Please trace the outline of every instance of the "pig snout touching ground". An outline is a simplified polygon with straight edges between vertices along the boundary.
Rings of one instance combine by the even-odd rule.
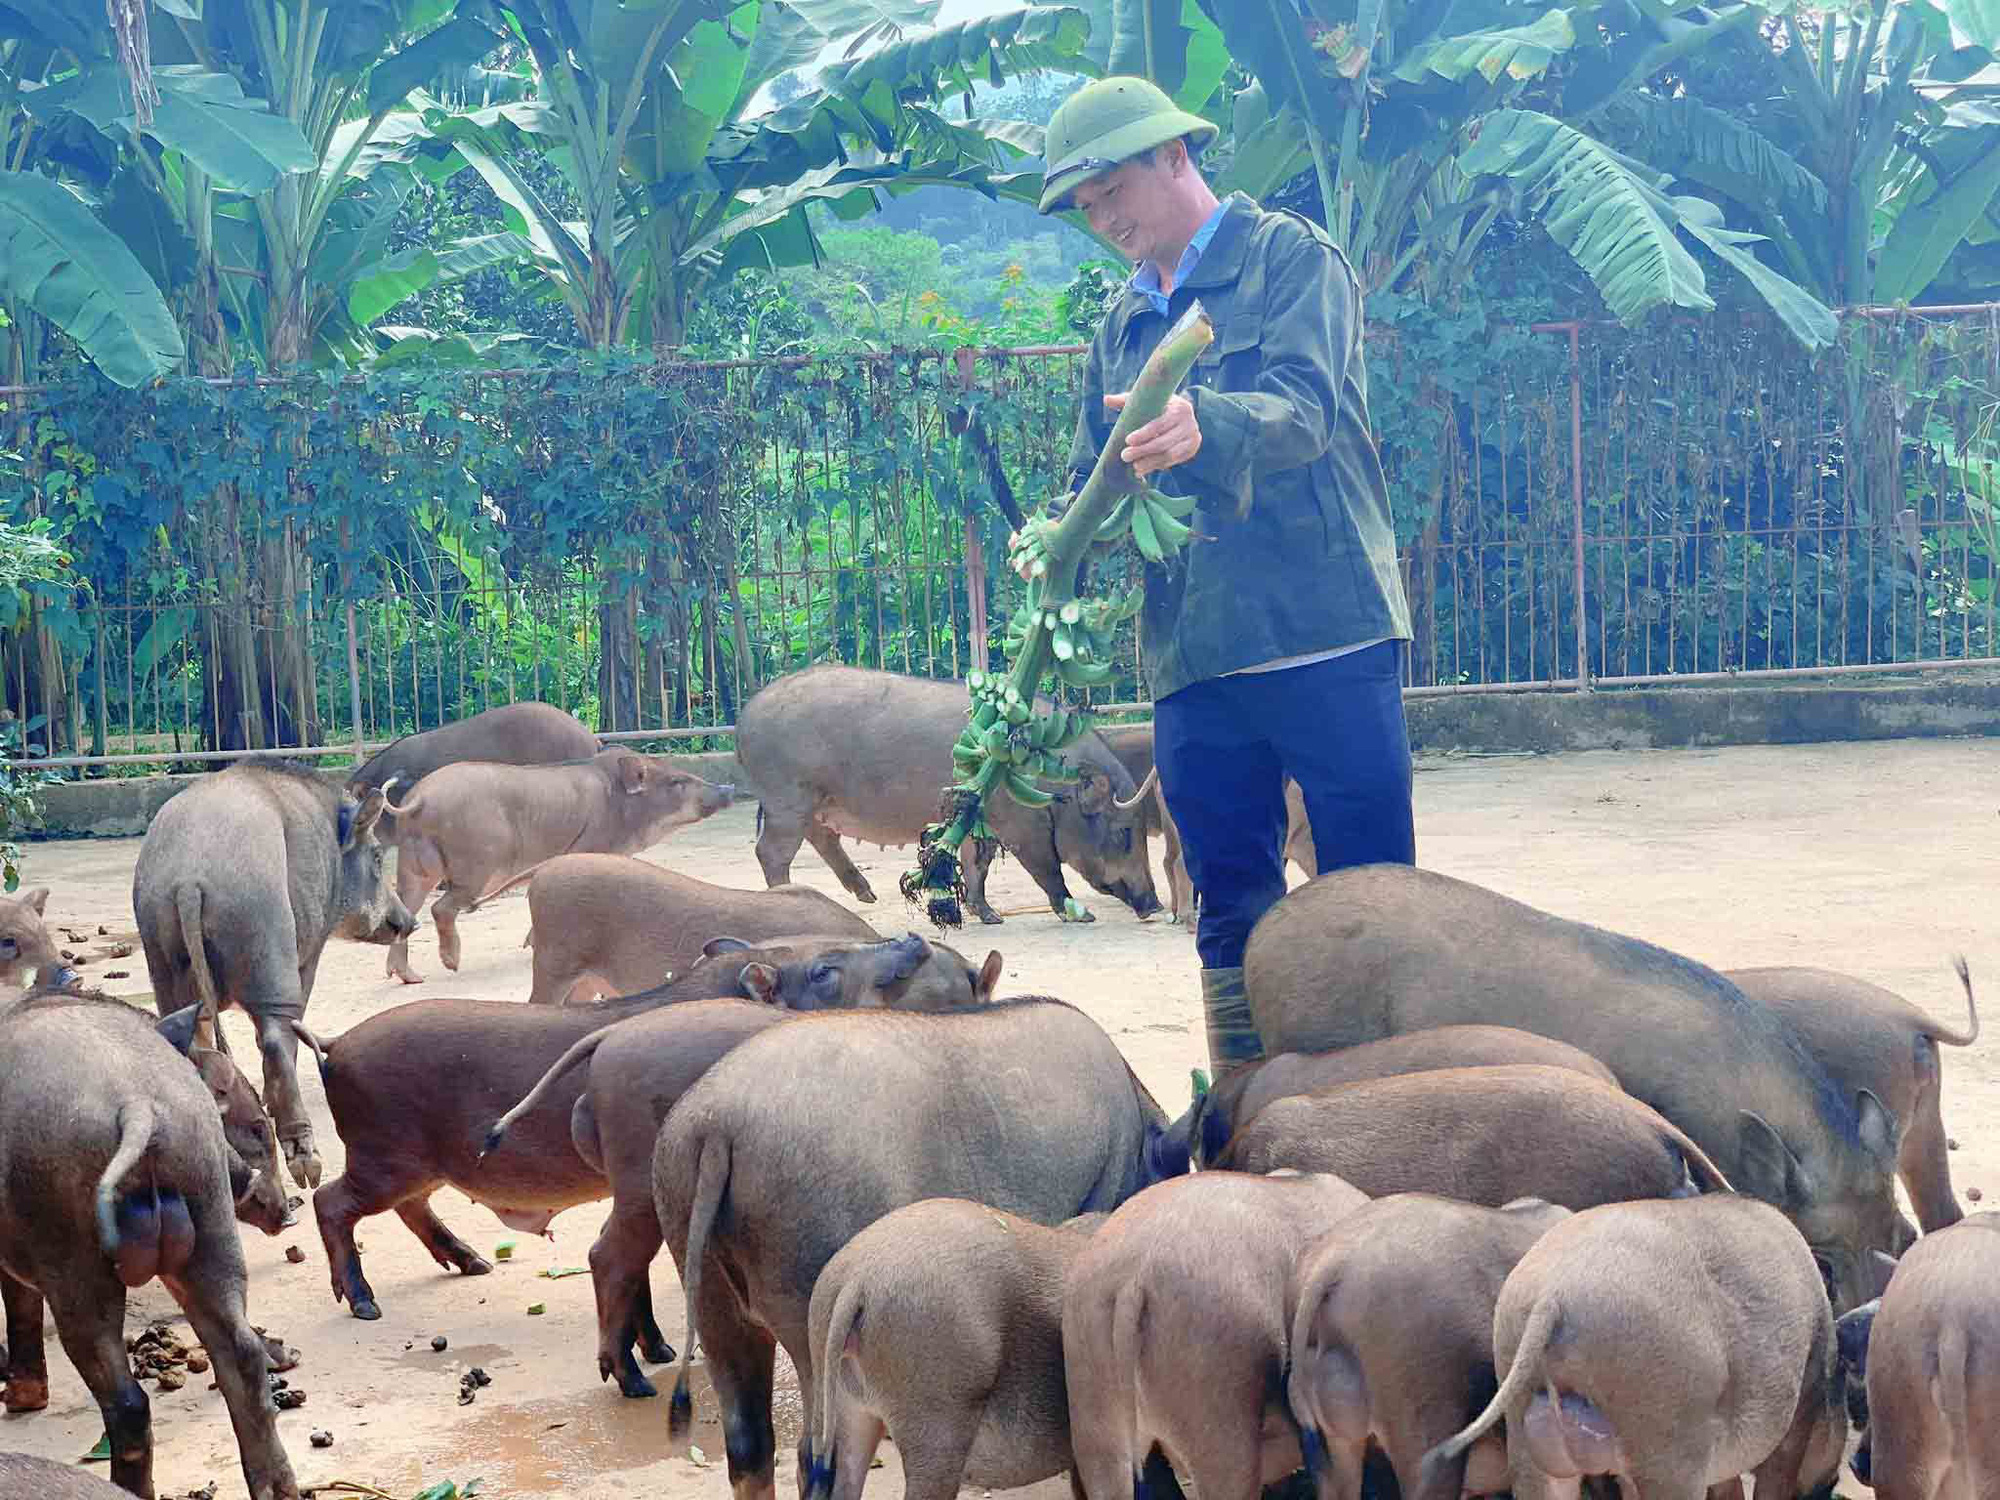
[[[896,1443],[904,1470],[906,1500],[954,1500],[964,1484],[996,1489],[1029,1485],[1072,1468],[1061,1324],[1064,1283],[1092,1228],[1050,1228],[966,1199],[930,1199],[898,1209],[863,1230],[830,1260],[816,1281],[808,1311],[817,1388],[803,1392],[817,1466],[805,1483],[805,1500],[859,1500],[875,1450],[885,1433]]]
[[[806,993],[810,962],[787,953],[752,950],[705,961],[665,986],[604,1005],[556,1007],[459,999],[427,1000],[392,1008],[357,1024],[326,1047],[321,1067],[328,1103],[346,1152],[346,1171],[315,1193],[314,1205],[336,1297],[359,1319],[378,1319],[381,1307],[362,1270],[353,1230],[361,1219],[393,1209],[439,1265],[470,1275],[486,1274],[492,1266],[439,1220],[428,1202],[436,1188],[450,1184],[523,1233],[543,1233],[556,1213],[607,1194],[600,1157],[581,1157],[572,1144],[572,1120],[584,1083],[573,1071],[619,1023],[663,1008],[682,1011],[692,1002],[723,997],[751,998],[773,1022],[792,1012],[786,1006]]]
[[[1325,1053],[1285,1053],[1229,1069],[1192,1103],[1190,1112],[1173,1127],[1177,1137],[1188,1141],[1197,1164],[1216,1159],[1239,1126],[1279,1097],[1320,1093],[1347,1083],[1438,1069],[1513,1064],[1534,1064],[1571,1069],[1616,1088],[1618,1082],[1608,1067],[1575,1047],[1509,1027],[1461,1025],[1439,1027]]]
[[[817,933],[869,940],[879,936],[870,925],[825,894],[798,885],[754,892],[721,887],[619,853],[563,853],[536,866],[527,887],[533,951],[532,1002],[555,1003],[589,998],[581,992],[591,985],[611,995],[638,993],[694,966],[709,940],[726,933],[754,943],[780,934]]]
[[[350,775],[348,785],[357,797],[394,784],[390,806],[381,817],[383,836],[394,836],[396,806],[425,776],[447,764],[469,761],[522,765],[562,762],[590,758],[600,748],[598,738],[574,716],[552,705],[535,701],[503,705],[424,732],[403,736],[373,755]]]
[[[1663,1117],[1618,1090],[1572,1070],[1536,1064],[1427,1071],[1347,1084],[1323,1093],[1278,1098],[1242,1127],[1216,1161],[1222,1168],[1261,1173],[1284,1168],[1338,1174],[1372,1197],[1419,1191],[1496,1208],[1517,1198],[1533,1197],[1576,1210],[1619,1201],[1728,1190],[1729,1184],[1699,1147]]]
[[[1515,1500],[1576,1496],[1581,1480],[1607,1475],[1644,1500],[1700,1500],[1717,1485],[1732,1494],[1749,1472],[1760,1500],[1787,1500],[1831,1488],[1845,1436],[1833,1322],[1818,1266],[1796,1229],[1771,1206],[1734,1194],[1675,1201],[1614,1204],[1590,1210],[1554,1226],[1525,1252],[1500,1291],[1491,1330],[1499,1388],[1477,1420],[1426,1456],[1421,1484],[1426,1496],[1446,1493],[1446,1471],[1504,1416]]]
[[[19,1453],[0,1452],[0,1500],[125,1500],[129,1493],[72,1466]]]
[[[1299,1256],[1288,1299],[1291,1368],[1286,1389],[1319,1500],[1359,1500],[1370,1442],[1385,1455],[1407,1500],[1459,1500],[1459,1496],[1495,1494],[1508,1489],[1506,1445],[1496,1429],[1443,1469],[1430,1489],[1417,1486],[1424,1456],[1474,1418],[1497,1390],[1492,1351],[1493,1313],[1501,1288],[1513,1267],[1542,1234],[1569,1216],[1568,1209],[1524,1199],[1495,1210],[1421,1194],[1397,1194],[1360,1206]]]
[[[415,914],[432,891],[442,889],[432,909],[443,964],[454,971],[460,964],[457,918],[512,885],[542,862],[566,853],[633,854],[678,828],[711,816],[732,804],[735,790],[674,768],[668,760],[612,746],[585,760],[532,767],[459,761],[434,771],[399,804],[397,819],[397,893],[402,904]],[[387,971],[407,984],[422,980],[409,963],[407,933],[390,946]]]
[[[1286,1403],[1287,1288],[1299,1253],[1367,1201],[1362,1191],[1336,1177],[1315,1174],[1262,1177],[1230,1172],[1205,1172],[1152,1187],[1115,1211],[1090,1239],[1072,1267],[1063,1305],[1062,1334],[1076,1481],[1086,1500],[1130,1500],[1156,1448],[1184,1487],[1206,1500],[1256,1500],[1263,1486],[1295,1471],[1303,1460],[1298,1435]]]
[[[808,841],[857,900],[874,902],[873,890],[841,846],[842,835],[883,845],[915,844],[938,815],[940,790],[958,779],[952,768],[952,744],[964,725],[968,702],[963,684],[826,664],[782,677],[754,694],[738,715],[737,756],[760,798],[757,855],[769,886],[786,885],[800,844]],[[988,798],[983,809],[998,845],[1017,857],[1063,920],[1092,920],[1067,889],[1064,866],[1145,918],[1160,910],[1150,867],[1145,798],[1121,761],[1093,731],[1063,752],[1082,777],[1075,784],[1049,784],[1056,798],[1048,807],[1029,810],[1005,795]],[[962,850],[968,905],[986,923],[1001,922],[983,887],[996,844],[979,841]]]
[[[1744,993],[1782,1018],[1846,1092],[1873,1092],[1903,1127],[1897,1167],[1924,1232],[1941,1229],[1964,1217],[1951,1185],[1946,1131],[1942,1119],[1940,1046],[1969,1047],[1979,1037],[1979,1019],[1967,965],[1961,955],[1954,964],[1965,994],[1968,1022],[1963,1031],[1951,1029],[1892,992],[1843,974],[1811,968],[1772,968],[1729,971],[1727,975]],[[1897,1252],[1916,1239],[1905,1223]]]
[[[802,984],[783,996],[758,994],[796,1010],[881,1008],[916,1011],[958,1009],[991,1004],[1004,962],[998,950],[990,950],[981,966],[975,967],[956,951],[913,932],[896,939],[862,942],[813,936],[780,936],[760,941],[754,948],[762,953],[783,955],[805,965]],[[702,950],[707,958],[753,949],[751,944],[732,935],[711,940]]]
[[[1874,1295],[1873,1252],[1894,1254],[1902,1235],[1894,1188],[1901,1132],[1899,1120],[1871,1090],[1844,1088],[1790,1027],[1712,968],[1631,937],[1551,915],[1463,881],[1407,866],[1371,865],[1330,872],[1284,895],[1254,929],[1245,953],[1245,991],[1266,1052],[1323,1052],[1444,1025],[1474,1023],[1515,1027],[1576,1046],[1608,1066],[1628,1094],[1655,1109],[1695,1141],[1736,1188],[1781,1208],[1831,1269],[1839,1312]]]
[[[0,987],[24,988],[39,977],[43,986],[60,989],[74,982],[78,975],[61,956],[44,922],[49,889],[42,887],[31,889],[18,896],[0,896]]]
[[[148,827],[134,869],[134,907],[157,1008],[164,1015],[197,1004],[220,1043],[219,1009],[236,1004],[253,1020],[263,1064],[264,1094],[288,1169],[303,1187],[319,1183],[321,1167],[295,1073],[298,1037],[322,950],[333,934],[371,942],[411,931],[414,919],[385,882],[385,855],[373,831],[385,801],[379,788],[357,803],[336,781],[298,763],[257,757],[198,780],[163,806]]]
[[[234,1429],[251,1500],[297,1500],[297,1485],[276,1431],[265,1344],[248,1323],[245,1304],[246,1267],[232,1216],[231,1156],[211,1092],[181,1054],[195,1033],[195,1014],[178,1013],[153,1026],[123,1003],[47,993],[27,997],[0,1026],[0,1288],[7,1316],[7,1409],[36,1410],[48,1404],[43,1307],[52,1310],[62,1344],[98,1405],[109,1445],[112,1480],[135,1494],[152,1495],[152,1438],[148,1397],[131,1372],[123,1337],[127,1289],[159,1278],[181,1307],[211,1359]]]
[[[966,1197],[1048,1225],[1116,1205],[1153,1180],[1150,1151],[1167,1122],[1107,1034],[1084,1013],[1052,999],[1026,998],[952,1012],[838,1011],[802,1015],[739,1043],[680,1097],[659,1128],[651,1169],[657,1223],[680,1272],[720,1409],[730,1479],[742,1500],[773,1500],[775,1447],[771,1410],[774,1346],[782,1342],[805,1392],[817,1389],[808,1330],[809,1298],[822,1267],[862,1229],[896,1208],[931,1197]],[[669,1426],[682,1432],[692,1417],[685,1364],[677,1379]]]
[[[1843,1364],[1855,1371],[1865,1385],[1867,1436],[1856,1470],[1882,1500],[1988,1500],[2000,1492],[2000,1295],[2000,1212],[1977,1213],[1921,1239],[1903,1256],[1877,1306],[1843,1317],[1839,1331]]]

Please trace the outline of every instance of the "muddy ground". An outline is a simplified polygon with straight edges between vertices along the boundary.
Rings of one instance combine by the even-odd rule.
[[[1801,963],[1839,968],[1892,988],[1957,1024],[1964,1014],[1949,955],[1963,949],[1989,994],[2000,963],[1991,924],[2000,887],[1994,778],[2000,751],[1989,742],[1904,741],[1863,745],[1452,759],[1423,764],[1416,786],[1421,862],[1561,914],[1626,930],[1722,967]],[[309,1400],[278,1420],[303,1484],[354,1478],[403,1497],[436,1480],[482,1478],[484,1496],[723,1498],[728,1493],[714,1411],[703,1390],[690,1453],[669,1453],[664,1400],[629,1402],[595,1378],[593,1297],[587,1274],[545,1280],[542,1272],[582,1266],[604,1211],[592,1205],[559,1216],[549,1241],[508,1232],[486,1212],[447,1190],[434,1201],[442,1217],[481,1250],[515,1239],[515,1258],[481,1280],[442,1273],[393,1215],[364,1223],[361,1243],[385,1316],[365,1325],[334,1303],[311,1210],[281,1238],[247,1235],[252,1317],[304,1351],[293,1380]],[[1003,992],[1050,992],[1079,1004],[1108,1028],[1170,1112],[1185,1105],[1190,1067],[1204,1062],[1195,957],[1187,932],[1160,919],[1143,924],[1101,897],[1094,927],[1059,926],[1019,867],[1007,862],[991,887],[1007,924],[961,937],[974,959],[996,945],[1007,957]],[[335,943],[326,951],[308,1021],[327,1034],[408,999],[445,995],[525,1000],[529,979],[526,901],[515,895],[463,920],[465,968],[443,972],[428,921],[412,949],[429,982],[408,990],[383,976],[384,949]],[[130,881],[138,840],[31,845],[27,882],[53,886],[50,921],[94,936],[98,923],[131,936]],[[178,1496],[213,1479],[223,1500],[245,1493],[221,1397],[197,1380],[154,1396],[159,1494]],[[1971,1050],[1947,1054],[1945,1107],[1960,1194],[2000,1188],[2000,1026]],[[101,1432],[94,1404],[52,1341],[51,1408],[0,1420],[0,1446],[73,1461]],[[760,884],[751,846],[754,809],[744,806],[679,834],[648,857],[713,882]],[[660,1320],[678,1347],[686,1319],[671,1261],[662,1255],[653,1273]],[[117,994],[148,993],[142,958],[91,963],[85,973]],[[792,1494],[798,1395],[780,1390],[780,1494]],[[311,1067],[299,1070],[332,1177],[343,1157]],[[867,848],[857,860],[878,891],[893,891],[907,855]],[[157,1284],[133,1296],[131,1329],[178,1311]],[[847,900],[823,864],[804,850],[795,877]],[[458,1405],[461,1373],[477,1364],[493,1377],[471,1406]],[[868,1493],[892,1500],[901,1487],[892,1446]],[[916,924],[902,907],[888,903],[865,911],[884,933]],[[248,1027],[232,1016],[231,1035],[251,1057]],[[332,1431],[331,1449],[309,1447],[309,1432]],[[1064,1482],[1035,1487],[1048,1500],[1067,1495]]]

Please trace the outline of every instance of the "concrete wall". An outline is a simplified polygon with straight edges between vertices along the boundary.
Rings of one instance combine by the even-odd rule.
[[[1412,698],[1406,703],[1412,742],[1419,753],[1492,752],[1532,753],[1936,737],[2000,736],[2000,675],[1965,673],[1911,674],[1903,678],[1850,678],[1554,693],[1482,694]],[[154,777],[68,783],[45,792],[45,837],[137,837],[159,806],[195,778],[162,774]],[[733,783],[742,801],[756,796],[731,752],[671,757],[677,765],[713,781]]]

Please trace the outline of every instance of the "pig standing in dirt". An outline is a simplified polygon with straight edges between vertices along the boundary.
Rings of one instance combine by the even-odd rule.
[[[1729,971],[1725,976],[1788,1024],[1846,1093],[1867,1090],[1878,1098],[1903,1127],[1897,1167],[1925,1233],[1944,1228],[1964,1217],[1951,1186],[1947,1138],[1940,1109],[1941,1071],[1937,1046],[1969,1046],[1979,1037],[1979,1022],[1968,969],[1962,956],[1955,964],[1965,994],[1969,1019],[1965,1031],[1952,1031],[1894,993],[1840,973],[1810,968],[1768,968]],[[1896,1249],[1900,1251],[1917,1237],[1905,1222]]]
[[[1276,1099],[1241,1128],[1215,1162],[1222,1169],[1264,1173],[1283,1168],[1337,1174],[1374,1198],[1398,1192],[1424,1192],[1491,1207],[1529,1196],[1577,1210],[1612,1202],[1730,1190],[1724,1175],[1693,1141],[1659,1114],[1615,1088],[1568,1069],[1531,1064],[1427,1071],[1348,1084],[1323,1093]]]
[[[1449,1500],[1504,1492],[1509,1486],[1506,1442],[1491,1430],[1467,1453],[1441,1466],[1431,1490],[1417,1485],[1424,1456],[1475,1417],[1497,1390],[1492,1348],[1493,1314],[1501,1288],[1523,1254],[1570,1211],[1538,1200],[1519,1200],[1497,1210],[1422,1194],[1397,1194],[1364,1204],[1301,1254],[1291,1282],[1289,1399],[1319,1500],[1359,1500],[1370,1442],[1385,1455],[1407,1500]]]
[[[1868,1431],[1855,1471],[1884,1500],[1988,1500],[2000,1492],[2000,1269],[2000,1213],[1987,1211],[1925,1236],[1903,1256],[1878,1304],[1846,1315],[1839,1329],[1843,1358],[1865,1382]]]
[[[441,961],[451,971],[459,967],[460,949],[456,920],[542,862],[568,852],[632,853],[656,842],[671,830],[697,822],[731,805],[734,789],[673,768],[668,761],[612,746],[587,760],[544,766],[510,766],[464,761],[435,771],[398,806],[397,894],[403,905],[416,914],[433,888],[443,888],[433,907]],[[407,983],[422,982],[409,963],[407,934],[391,945],[387,972]]]
[[[6,1403],[11,1411],[34,1409],[48,1400],[41,1317],[46,1299],[64,1347],[100,1407],[114,1482],[140,1496],[153,1496],[150,1402],[129,1367],[123,1334],[127,1291],[159,1277],[183,1309],[211,1359],[234,1429],[251,1500],[297,1500],[297,1485],[278,1437],[268,1382],[266,1345],[246,1321],[244,1256],[232,1218],[231,1157],[210,1091],[175,1048],[191,1044],[198,1015],[192,1009],[153,1026],[124,1004],[54,994],[28,997],[0,1023],[0,1286],[7,1312],[9,1357]]]
[[[1116,1205],[1158,1176],[1152,1157],[1166,1119],[1103,1030],[1077,1009],[1043,997],[955,1013],[827,1012],[799,1017],[737,1045],[681,1097],[660,1128],[651,1166],[659,1227],[676,1261],[722,1414],[730,1477],[741,1500],[773,1500],[775,1448],[771,1414],[774,1341],[783,1343],[805,1392],[816,1388],[808,1328],[810,1294],[821,1269],[857,1232],[890,1211],[928,1197],[963,1196],[1048,1225]],[[669,1425],[683,1431],[692,1412],[684,1363],[677,1380]]]
[[[1732,1194],[1677,1201],[1614,1204],[1584,1212],[1552,1228],[1526,1252],[1501,1288],[1491,1340],[1500,1387],[1476,1421],[1426,1456],[1421,1484],[1425,1496],[1445,1495],[1447,1470],[1504,1416],[1515,1500],[1576,1495],[1581,1479],[1616,1476],[1624,1493],[1648,1500],[1699,1500],[1716,1489],[1740,1494],[1740,1475],[1752,1473],[1760,1500],[1787,1500],[1832,1489],[1846,1435],[1832,1320],[1819,1269],[1797,1231],[1770,1206]]]
[[[571,1116],[584,1080],[567,1074],[572,1044],[645,1012],[721,996],[757,999],[774,1018],[806,993],[811,972],[821,960],[838,969],[858,1005],[877,999],[882,984],[898,985],[926,966],[948,987],[954,972],[963,987],[963,963],[932,965],[933,952],[923,941],[857,944],[831,938],[819,953],[800,958],[742,951],[702,964],[660,988],[601,1006],[533,1007],[510,1003],[441,998],[395,1007],[360,1022],[325,1047],[321,1068],[329,1105],[347,1154],[346,1172],[315,1194],[314,1207],[328,1256],[334,1293],[359,1319],[378,1319],[381,1310],[360,1266],[353,1228],[363,1218],[393,1209],[442,1266],[481,1276],[493,1267],[435,1217],[428,1199],[447,1183],[489,1209],[509,1228],[540,1234],[563,1209],[605,1197],[608,1184],[598,1163],[579,1158],[571,1143]],[[515,1101],[504,1145],[488,1128]],[[543,1077],[559,1061],[561,1073]]]
[[[198,781],[166,803],[149,825],[136,861],[133,906],[158,1009],[162,1015],[198,1003],[207,1018],[234,1003],[248,1014],[257,1030],[268,1104],[288,1169],[301,1186],[317,1186],[322,1170],[295,1071],[298,1036],[324,945],[334,933],[362,941],[406,941],[415,919],[386,883],[383,851],[373,832],[385,802],[379,789],[357,803],[336,781],[296,762],[256,757]]]
[[[1329,1051],[1437,1026],[1472,1022],[1517,1027],[1579,1047],[1610,1067],[1624,1089],[1687,1132],[1737,1188],[1782,1208],[1830,1267],[1838,1310],[1857,1305],[1875,1293],[1874,1251],[1893,1253],[1901,1234],[1893,1188],[1900,1138],[1898,1121],[1874,1093],[1843,1088],[1789,1027],[1712,969],[1636,939],[1549,915],[1474,885],[1407,866],[1376,865],[1331,872],[1284,896],[1254,929],[1246,953],[1246,992],[1267,1051]]]
[[[1618,1082],[1607,1067],[1577,1048],[1510,1027],[1463,1025],[1440,1027],[1326,1053],[1284,1053],[1231,1068],[1194,1099],[1189,1112],[1168,1132],[1174,1140],[1187,1142],[1197,1165],[1214,1161],[1240,1126],[1277,1098],[1320,1093],[1349,1083],[1446,1068],[1533,1064],[1571,1069],[1615,1088]]]
[[[760,798],[758,857],[769,886],[786,885],[800,843],[807,840],[857,899],[873,903],[876,895],[839,844],[843,835],[883,845],[913,844],[938,817],[942,792],[960,779],[953,769],[951,746],[965,723],[969,702],[965,685],[827,664],[788,675],[761,689],[738,714],[737,757]],[[1020,860],[1062,920],[1093,920],[1066,889],[1062,866],[1069,865],[1096,890],[1122,901],[1143,919],[1161,909],[1153,886],[1142,800],[1125,768],[1094,732],[1063,753],[1083,774],[1074,786],[1055,786],[1056,801],[1042,809],[1027,809],[1003,794],[987,798],[984,811],[999,845]],[[987,924],[1002,921],[985,896],[985,876],[996,849],[983,841],[962,851],[968,906]]]
[[[43,921],[49,890],[44,887],[27,890],[17,897],[0,896],[0,988],[23,989],[40,975],[43,985],[59,989],[74,982],[78,975],[61,956]]]
[[[617,853],[562,854],[534,868],[527,889],[534,954],[533,1003],[561,1003],[589,997],[582,992],[593,985],[607,994],[634,994],[694,965],[708,940],[726,934],[754,942],[783,934],[815,933],[869,940],[878,936],[870,925],[825,894],[797,885],[755,892],[722,887]]]
[[[593,1032],[572,1046],[487,1134],[488,1150],[495,1149],[524,1115],[548,1116],[562,1099],[574,1097],[569,1116],[570,1139],[577,1155],[606,1178],[614,1204],[589,1254],[599,1313],[599,1377],[617,1376],[621,1394],[638,1399],[657,1394],[630,1356],[636,1339],[649,1360],[671,1359],[652,1319],[647,1275],[663,1241],[652,1195],[652,1150],[666,1111],[727,1047],[795,1010],[883,1008],[926,1011],[960,1009],[989,1002],[998,971],[997,953],[976,973],[952,950],[912,934],[886,943],[803,938],[749,948],[729,938],[710,943],[716,954],[693,973],[724,971],[741,964],[749,990],[772,1003],[762,1006],[676,1006],[654,1009]],[[573,1068],[588,1066],[581,1093],[560,1085]]]
[[[804,1500],[859,1500],[875,1452],[885,1433],[897,1444],[904,1473],[904,1500],[953,1500],[966,1483],[993,1490],[1026,1486],[1073,1468],[1061,1328],[1063,1294],[1068,1270],[1106,1216],[1096,1213],[1054,1229],[969,1200],[939,1198],[899,1208],[863,1230],[830,1260],[816,1281],[808,1314],[818,1387],[802,1392],[817,1466],[807,1480]]]
[[[380,820],[384,838],[395,836],[397,802],[429,774],[445,765],[465,761],[520,765],[546,764],[591,758],[599,748],[598,738],[571,714],[540,701],[505,705],[429,730],[399,738],[364,762],[349,778],[348,787],[359,798],[379,788],[392,792],[392,801]]]
[[[1265,1177],[1206,1171],[1152,1188],[1112,1214],[1073,1263],[1064,1300],[1062,1331],[1076,1480],[1086,1500],[1130,1500],[1156,1446],[1183,1487],[1204,1500],[1256,1500],[1263,1486],[1294,1472],[1303,1461],[1298,1433],[1286,1403],[1287,1289],[1298,1254],[1367,1201],[1362,1191],[1336,1177],[1314,1174]]]

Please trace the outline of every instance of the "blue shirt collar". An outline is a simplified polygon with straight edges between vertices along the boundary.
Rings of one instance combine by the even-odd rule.
[[[1177,288],[1184,284],[1195,269],[1205,249],[1228,212],[1229,202],[1224,198],[1197,230],[1180,258],[1174,274],[1174,284]],[[1163,316],[1168,315],[1168,295],[1161,290],[1157,267],[1150,261],[1144,261],[1136,268],[1128,284],[1147,299],[1150,305]]]

